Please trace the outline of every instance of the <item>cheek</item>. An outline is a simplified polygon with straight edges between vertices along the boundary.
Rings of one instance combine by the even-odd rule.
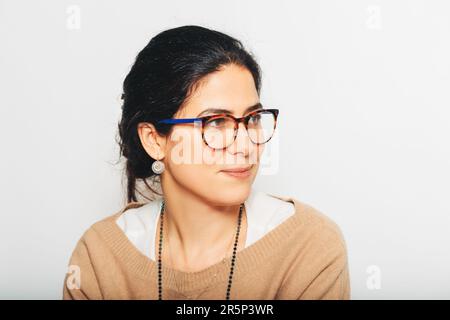
[[[169,171],[175,182],[183,187],[191,190],[198,194],[207,194],[215,184],[217,180],[217,171],[221,169],[216,164],[218,159],[218,155],[215,151],[204,144],[200,132],[190,129],[181,129],[174,130],[170,138],[167,142],[166,158]]]
[[[260,160],[265,148],[265,144],[261,144],[263,145],[258,145],[254,147],[253,152],[256,163],[259,164]]]
[[[248,152],[243,159],[242,154],[234,156],[226,150],[214,150],[206,145],[203,141],[200,133],[195,130],[184,130],[180,129],[173,132],[172,136],[168,142],[168,147],[167,160],[170,172],[174,182],[196,194],[214,203],[226,205],[240,203],[248,197],[254,180],[258,170],[260,158],[264,150],[264,145],[248,145]],[[237,179],[220,172],[223,168],[237,163],[241,164],[243,160],[247,163],[254,164],[251,174],[247,179]]]

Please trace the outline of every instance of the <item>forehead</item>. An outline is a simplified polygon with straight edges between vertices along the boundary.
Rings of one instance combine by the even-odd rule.
[[[212,73],[203,78],[190,97],[184,106],[182,112],[186,116],[195,116],[205,110],[211,108],[221,108],[230,110],[234,115],[241,115],[246,108],[259,102],[259,98],[252,75],[247,69],[233,64],[222,66],[220,70]]]

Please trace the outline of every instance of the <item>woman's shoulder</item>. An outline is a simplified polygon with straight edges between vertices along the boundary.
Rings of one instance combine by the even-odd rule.
[[[131,213],[137,209],[149,204],[146,202],[140,202],[134,201],[126,204],[121,207],[117,210],[94,222],[86,229],[84,231],[81,237],[80,241],[101,237],[110,233],[111,233],[111,229],[115,229],[115,226],[120,227],[120,221],[122,220],[126,213]]]
[[[303,238],[308,237],[312,240],[314,239],[317,242],[325,242],[340,245],[345,248],[345,239],[341,228],[331,216],[325,213],[316,206],[302,200],[293,196],[269,194],[271,196],[283,201],[291,203],[294,208],[294,214],[284,223],[290,223],[295,226],[294,233],[299,237]]]
[[[286,223],[283,229],[283,234],[288,230],[287,240],[280,245],[276,257],[283,256],[282,263],[290,270],[286,276],[284,283],[279,295],[281,297],[290,298],[315,300],[320,299],[350,299],[350,289],[348,257],[345,239],[340,227],[331,217],[320,210],[315,206],[290,196],[275,196],[279,199],[292,203],[295,208],[295,213]]]
[[[128,203],[124,205],[114,212],[99,220],[94,222],[91,227],[95,227],[111,221],[112,220],[116,220],[125,214],[130,212],[149,204],[146,202],[140,202],[134,201]]]

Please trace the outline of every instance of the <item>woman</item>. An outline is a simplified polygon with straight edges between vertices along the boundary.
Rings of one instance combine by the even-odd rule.
[[[264,146],[274,135],[279,110],[263,106],[260,101],[261,73],[258,64],[238,40],[222,33],[197,26],[185,26],[164,31],[154,37],[138,55],[124,82],[123,111],[119,126],[121,154],[126,158],[127,190],[128,204],[118,212],[92,225],[81,237],[71,257],[63,291],[63,299],[350,299],[350,293],[346,246],[339,227],[329,218],[312,207],[291,197],[283,197],[256,191],[252,188]],[[151,201],[138,201],[138,194]],[[142,182],[146,190],[139,190],[138,182]],[[153,197],[145,197],[146,191]]]

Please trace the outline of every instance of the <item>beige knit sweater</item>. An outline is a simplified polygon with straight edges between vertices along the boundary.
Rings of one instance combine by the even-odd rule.
[[[295,204],[295,213],[253,244],[237,252],[230,299],[350,299],[350,283],[346,244],[340,229],[335,222],[311,206],[290,197],[277,197]],[[63,299],[158,299],[158,266],[156,261],[150,259],[139,251],[129,240],[115,221],[126,209],[140,207],[145,203],[131,202],[116,213],[93,224],[83,235],[76,245],[69,262],[69,268],[64,280]],[[184,272],[166,267],[162,265],[163,300],[190,299],[225,299],[231,261],[231,257],[197,272]]]

